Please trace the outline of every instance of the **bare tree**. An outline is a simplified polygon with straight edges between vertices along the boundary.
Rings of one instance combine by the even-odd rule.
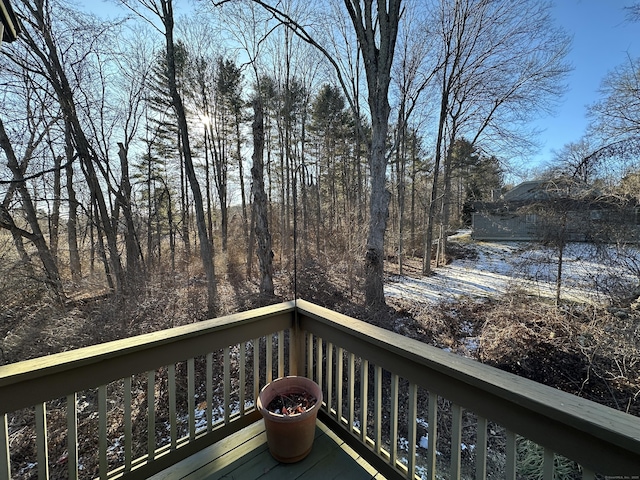
[[[22,204],[31,232],[25,230],[17,226],[5,205],[0,205],[0,227],[10,230],[12,234],[29,239],[35,246],[45,270],[48,281],[57,295],[64,295],[58,267],[38,222],[36,210],[34,203],[23,178],[24,161],[20,164],[5,130],[4,124],[0,118],[0,147],[5,153],[7,160],[7,164],[13,175],[16,188],[20,195]],[[35,146],[42,139],[32,136],[32,140],[26,149],[27,159]]]
[[[66,189],[68,200],[67,237],[68,244],[71,276],[74,282],[79,282],[82,277],[82,265],[79,251],[77,230],[78,218],[77,212],[80,204],[77,198],[76,190],[73,183],[74,173],[73,163],[74,157],[74,148],[71,140],[70,125],[68,121],[65,121],[65,156],[67,161],[65,169]]]
[[[115,210],[122,209],[125,228],[125,242],[127,273],[132,279],[137,279],[145,267],[134,215],[134,200],[132,180],[130,152],[137,139],[146,108],[145,96],[151,74],[153,57],[149,48],[145,32],[136,32],[131,36],[118,42],[119,50],[113,60],[117,66],[119,75],[110,87],[110,103],[109,107],[120,121],[114,129],[114,135],[118,135],[118,151],[120,179],[113,182],[117,187],[114,193],[116,200]]]
[[[374,307],[385,304],[384,293],[384,242],[390,194],[386,187],[386,170],[387,164],[386,143],[390,110],[389,97],[390,74],[394,56],[400,18],[401,0],[389,0],[385,2],[379,2],[374,6],[372,0],[364,0],[362,6],[360,1],[345,0],[346,7],[355,29],[364,62],[368,89],[368,102],[370,110],[372,131],[370,161],[371,187],[371,195],[369,229],[365,258],[366,274],[365,296],[367,305]]]
[[[370,216],[365,258],[366,277],[365,290],[366,303],[373,308],[385,304],[384,293],[384,238],[387,222],[390,193],[386,187],[387,147],[386,143],[390,110],[389,99],[389,89],[391,78],[391,73],[400,20],[401,0],[390,0],[386,2],[373,2],[373,0],[344,0],[344,4],[354,29],[364,63],[368,92],[368,102],[371,118],[371,148],[369,161],[371,185]],[[305,41],[313,45],[321,51],[334,68],[345,93],[350,100],[349,90],[346,86],[339,66],[329,52],[312,37],[303,26],[278,8],[261,0],[252,0],[267,10]]]
[[[640,3],[637,3],[624,8],[628,9],[627,10],[627,17],[630,21],[634,21],[636,22],[640,21]]]
[[[600,158],[592,155],[593,149],[588,138],[585,137],[576,142],[571,142],[563,146],[555,155],[554,162],[550,174],[556,177],[564,176],[569,178],[573,178],[585,184],[590,184],[596,179]]]
[[[201,189],[196,174],[192,157],[187,119],[182,97],[179,92],[176,77],[176,61],[175,54],[173,0],[138,0],[137,3],[156,16],[161,22],[165,39],[165,49],[168,85],[182,141],[182,151],[185,164],[186,172],[193,195],[194,204],[196,212],[196,223],[199,237],[201,259],[207,280],[208,292],[207,304],[208,308],[208,315],[214,315],[216,308],[217,292],[213,256],[213,245],[207,231],[206,219]],[[133,0],[122,0],[122,3],[135,12]]]
[[[523,130],[523,126],[537,112],[551,109],[563,90],[563,79],[569,69],[563,60],[568,50],[569,39],[563,32],[552,25],[548,3],[529,0],[498,2],[483,0],[441,1],[437,12],[438,34],[441,38],[441,67],[439,91],[440,102],[435,154],[435,166],[428,225],[425,240],[425,256],[424,273],[429,273],[433,231],[439,206],[441,222],[446,222],[448,217],[451,170],[451,148],[458,136],[463,135],[468,138],[473,146],[482,141],[491,142],[493,151],[511,151],[531,145],[530,132]],[[440,247],[444,251],[447,225],[442,223]],[[439,186],[439,172],[443,162],[443,183]],[[443,187],[442,195],[437,191]]]
[[[633,59],[629,58],[628,62],[615,68],[603,80],[600,89],[601,99],[589,107],[588,113],[593,120],[591,127],[603,139],[603,143],[612,145],[619,141],[637,142],[640,137],[640,58]]]
[[[394,85],[394,94],[398,103],[397,108],[397,118],[394,131],[393,150],[395,170],[397,213],[397,253],[399,272],[402,276],[403,270],[406,184],[407,180],[407,168],[410,146],[409,122],[423,92],[427,87],[437,71],[437,66],[428,66],[432,46],[432,37],[422,35],[426,27],[423,17],[426,9],[414,6],[406,9],[403,14],[405,18],[399,35],[397,60],[393,71]]]
[[[60,38],[54,31],[55,26],[51,16],[52,6],[48,0],[24,1],[19,7],[23,17],[24,32],[23,37],[29,49],[31,59],[20,65],[24,68],[46,80],[53,89],[63,117],[68,126],[65,130],[71,137],[71,141],[78,155],[99,219],[99,230],[106,238],[109,257],[103,256],[109,284],[117,293],[124,291],[126,287],[117,241],[117,231],[112,221],[110,206],[98,176],[98,169],[108,182],[108,177],[90,140],[78,110],[77,96],[79,79],[83,78],[81,70],[86,66],[85,61],[96,48],[102,33],[95,25],[83,21],[75,12],[57,4],[56,8],[63,10],[68,14],[65,20],[75,21],[73,47],[60,48],[58,42]],[[13,56],[14,61],[21,61]]]

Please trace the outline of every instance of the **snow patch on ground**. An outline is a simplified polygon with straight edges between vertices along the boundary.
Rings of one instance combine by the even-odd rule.
[[[462,297],[482,298],[499,296],[511,288],[522,288],[532,295],[553,299],[556,292],[557,255],[550,249],[522,242],[465,242],[465,246],[476,251],[477,258],[457,259],[448,265],[437,268],[432,276],[417,278],[394,275],[385,283],[385,295],[423,303],[434,303],[442,301],[454,301]],[[563,300],[594,303],[608,303],[612,285],[637,285],[638,279],[626,265],[640,265],[640,255],[638,251],[626,252],[624,257],[612,246],[599,250],[591,244],[575,243],[567,246],[564,252],[561,295]]]

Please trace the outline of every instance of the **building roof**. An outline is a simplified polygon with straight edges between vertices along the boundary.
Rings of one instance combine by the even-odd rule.
[[[20,23],[13,10],[8,0],[0,0],[0,21],[2,25],[2,42],[11,42],[16,40],[21,30]]]
[[[537,200],[546,196],[543,191],[543,186],[545,182],[541,180],[535,180],[531,181],[526,181],[514,187],[503,195],[504,200],[510,202],[514,202],[526,200]]]

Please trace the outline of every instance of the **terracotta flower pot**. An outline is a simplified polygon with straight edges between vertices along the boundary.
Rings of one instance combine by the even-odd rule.
[[[271,455],[277,460],[284,463],[291,463],[303,460],[310,452],[314,441],[317,413],[322,403],[322,391],[318,384],[308,378],[297,376],[290,376],[276,379],[268,384],[261,390],[257,402],[257,407],[264,419],[268,445]],[[297,395],[298,394],[306,394],[311,397],[315,398],[315,404],[301,413],[285,414],[272,412],[267,408],[274,399],[280,395],[285,396]]]

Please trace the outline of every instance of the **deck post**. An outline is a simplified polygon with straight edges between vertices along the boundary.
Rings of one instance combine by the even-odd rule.
[[[290,330],[290,375],[305,375],[305,342],[306,336],[300,325],[300,323],[297,308],[294,308],[292,315],[292,326]]]

